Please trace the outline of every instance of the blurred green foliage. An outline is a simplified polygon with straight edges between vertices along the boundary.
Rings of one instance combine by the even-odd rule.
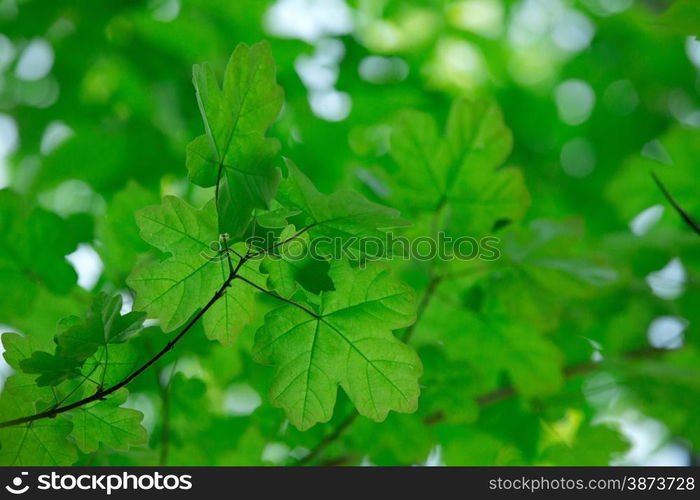
[[[0,5],[0,219],[0,320],[4,333],[5,381],[0,400],[0,421],[28,415],[79,393],[71,365],[34,356],[71,348],[70,333],[97,322],[105,335],[81,351],[83,370],[93,368],[107,387],[159,350],[209,297],[188,293],[189,302],[164,304],[173,321],[152,324],[125,343],[129,322],[107,298],[121,293],[130,304],[129,273],[181,257],[165,247],[160,254],[141,238],[134,213],[172,194],[201,209],[201,227],[216,236],[216,222],[205,218],[214,183],[186,168],[186,146],[205,132],[192,81],[192,65],[207,62],[196,86],[222,80],[228,58],[239,42],[269,41],[285,97],[281,112],[256,152],[264,163],[279,149],[299,167],[300,182],[282,186],[279,196],[290,206],[323,217],[359,206],[357,194],[397,210],[413,225],[400,230],[409,237],[446,234],[499,237],[500,260],[488,262],[395,261],[390,264],[418,295],[418,319],[411,327],[402,319],[366,326],[372,331],[392,329],[414,347],[422,361],[421,392],[415,413],[391,413],[383,423],[356,416],[350,399],[340,390],[334,412],[327,399],[341,380],[334,380],[312,417],[329,421],[300,432],[277,407],[275,369],[255,362],[283,363],[290,352],[260,352],[252,346],[266,313],[276,305],[269,296],[247,297],[240,314],[258,310],[244,326],[196,326],[175,350],[111,399],[80,410],[74,416],[0,430],[1,464],[198,465],[315,464],[590,465],[613,463],[686,463],[698,455],[700,399],[700,242],[668,203],[649,175],[654,171],[685,210],[700,218],[700,12],[694,0],[325,0],[193,0],[107,1],[1,0]],[[329,279],[349,270],[320,268],[306,282],[281,262],[263,262],[268,284],[284,296],[330,290]],[[386,412],[349,390],[355,405],[377,419]],[[243,203],[252,209],[269,202],[270,186],[264,186]],[[59,388],[37,383],[48,367]],[[274,113],[249,126],[264,133]],[[229,176],[231,199],[240,199],[235,175]],[[124,328],[105,327],[98,319],[107,317]],[[310,427],[302,418],[289,417],[297,427]],[[342,187],[354,192],[323,196]],[[375,215],[395,219],[394,209]],[[647,452],[629,452],[632,442]],[[238,235],[241,224],[224,229]],[[257,336],[281,334],[268,328]]]

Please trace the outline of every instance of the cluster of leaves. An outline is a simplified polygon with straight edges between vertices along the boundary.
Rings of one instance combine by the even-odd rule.
[[[376,1],[347,1],[360,19],[350,37],[327,32],[321,38],[285,39],[263,31],[272,1],[182,2],[173,20],[165,3],[31,1],[1,7],[0,109],[9,110],[21,134],[8,168],[10,189],[0,191],[0,281],[8,292],[0,303],[0,322],[16,332],[3,334],[4,357],[10,368],[0,399],[0,464],[169,464],[424,463],[430,456],[444,464],[605,464],[629,447],[621,430],[601,422],[634,412],[662,421],[667,438],[692,451],[700,445],[696,416],[700,399],[697,238],[669,206],[650,230],[630,232],[629,220],[667,202],[648,174],[653,170],[687,214],[698,215],[696,164],[700,139],[691,111],[697,107],[697,72],[686,55],[699,26],[695,0],[678,0],[660,17],[655,3],[637,2],[624,12],[600,14],[602,2],[562,2],[569,20],[585,18],[596,33],[587,49],[569,53],[547,38],[551,19],[525,38],[514,21],[545,3],[492,0],[509,24],[498,33],[482,34],[456,13],[463,3]],[[388,229],[412,239],[438,236],[497,236],[500,259],[366,262],[354,237],[381,237]],[[560,123],[554,98],[557,83],[584,79],[596,96],[590,119],[576,126]],[[286,260],[283,252],[321,236],[351,243],[352,261]],[[353,106],[348,117],[333,122],[317,117],[313,93],[334,73]],[[49,42],[55,55],[52,71],[34,80],[23,79],[6,47],[22,52],[38,40]],[[96,284],[80,287],[66,256],[87,244],[92,245],[105,265]],[[559,168],[565,145],[575,141],[592,146],[596,168],[585,178],[572,177]],[[649,326],[666,317],[683,323],[682,348],[660,349],[648,345]],[[672,298],[653,294],[646,279],[671,262],[682,262],[683,276]],[[237,40],[271,39],[278,75],[266,44],[238,47],[226,65],[233,32]],[[476,87],[459,60],[467,56],[489,74]],[[49,143],[58,119],[74,132],[58,146]],[[277,238],[251,247],[244,241],[260,232]],[[213,63],[194,67],[195,100],[188,69],[198,59]],[[316,67],[317,82],[301,70]]]
[[[403,224],[396,211],[371,203],[351,191],[324,195],[291,163],[273,210],[269,210],[282,175],[275,165],[277,143],[264,135],[282,104],[281,90],[275,82],[275,67],[268,44],[239,45],[226,68],[222,92],[210,68],[194,66],[194,82],[207,133],[189,144],[187,165],[192,181],[205,187],[215,186],[215,197],[198,210],[176,196],[166,197],[161,205],[140,210],[136,216],[142,238],[162,253],[140,263],[126,280],[135,293],[134,311],[121,315],[122,296],[97,295],[84,318],[70,316],[59,321],[52,352],[37,349],[31,338],[8,332],[3,338],[8,362],[23,373],[11,377],[0,401],[7,426],[2,439],[3,460],[16,465],[72,463],[76,457],[66,439],[70,436],[85,454],[96,450],[99,442],[119,448],[144,442],[146,434],[138,412],[120,407],[126,396],[123,386],[144,369],[138,367],[138,349],[127,340],[141,329],[146,316],[157,319],[164,333],[183,328],[162,353],[166,353],[200,318],[206,337],[230,346],[254,315],[255,294],[262,292],[285,303],[267,313],[252,348],[257,359],[278,367],[271,386],[271,403],[284,408],[291,423],[303,430],[332,417],[339,384],[363,415],[382,421],[390,410],[409,412],[416,410],[422,366],[415,352],[395,338],[392,332],[415,322],[414,292],[378,263],[358,270],[345,260],[331,262],[328,274],[333,289],[316,293],[298,288],[291,264],[279,259],[268,263],[269,280],[260,271],[259,257],[267,257],[272,247],[290,244],[303,233],[353,238]],[[256,227],[258,218],[285,222],[291,214],[305,225],[299,232],[290,224],[281,228],[282,239],[268,248],[255,248],[241,239]],[[293,300],[273,291],[277,285],[285,296],[292,292]],[[50,424],[37,421],[60,416]],[[212,244],[221,242],[219,250],[212,252]],[[25,390],[33,379],[37,389]]]

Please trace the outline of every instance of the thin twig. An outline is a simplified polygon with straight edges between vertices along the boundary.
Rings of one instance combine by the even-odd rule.
[[[160,443],[159,465],[163,466],[167,465],[169,452],[170,434],[171,429],[170,420],[170,410],[171,390],[170,383],[173,375],[172,373],[166,385],[160,385],[160,389],[162,408],[161,407],[163,421],[161,430]]]
[[[440,276],[433,276],[430,280],[423,296],[416,310],[416,321],[409,326],[405,331],[402,338],[403,342],[407,343],[410,339],[420,319],[427,308],[436,290],[442,279]]]
[[[297,465],[301,466],[309,463],[320,455],[326,448],[340,437],[346,429],[352,425],[359,415],[357,411],[353,410],[334,430],[333,432],[324,438],[312,449],[310,453],[298,461]]]
[[[700,235],[700,225],[680,206],[657,176],[656,174],[652,172],[651,175],[656,184],[672,206],[685,222],[696,234]]]
[[[154,364],[172,349],[194,326],[211,307],[224,295],[234,276],[230,276],[207,303],[187,324],[178,335],[165,345],[157,354],[142,365],[136,370],[116,384],[108,388],[100,390],[94,394],[67,405],[51,409],[31,415],[6,421],[0,423],[0,428],[7,427],[46,418],[54,418],[60,414],[96,401],[100,401],[122,388],[126,386]]]

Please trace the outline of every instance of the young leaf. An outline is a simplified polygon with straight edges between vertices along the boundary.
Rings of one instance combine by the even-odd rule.
[[[42,386],[50,385],[55,386],[66,380],[80,376],[80,361],[74,358],[66,358],[59,355],[47,353],[43,351],[36,351],[28,358],[20,362],[21,369],[26,373],[40,375],[36,380],[37,385]]]
[[[82,366],[81,375],[96,381],[103,387],[109,387],[119,382],[134,371],[143,361],[144,353],[129,342],[121,344],[113,344],[102,347],[94,354],[84,362]]]
[[[147,440],[147,433],[140,423],[144,416],[141,412],[119,406],[125,402],[127,393],[123,390],[117,393],[106,401],[101,401],[72,410],[72,418],[73,428],[71,434],[82,453],[90,453],[98,451],[100,442],[116,450],[127,451],[130,447],[144,444]]]
[[[384,266],[374,265],[361,271],[353,270],[345,263],[336,263],[331,272],[337,290],[322,293],[320,311],[316,316],[291,305],[283,306],[267,314],[264,325],[256,333],[254,351],[258,359],[278,366],[271,388],[271,397],[274,404],[284,408],[291,422],[302,430],[332,418],[338,384],[344,389],[361,414],[378,421],[383,420],[389,411],[412,412],[416,408],[419,389],[417,381],[422,372],[420,360],[412,349],[395,338],[391,331],[410,325],[415,319],[415,302],[412,290],[394,278]]]
[[[227,66],[221,89],[211,68],[207,65],[195,66],[193,70],[193,79],[201,114],[204,121],[206,134],[195,139],[187,148],[187,166],[190,178],[195,183],[205,187],[215,185],[219,180],[217,205],[219,213],[219,233],[227,233],[233,237],[241,236],[248,226],[255,208],[267,208],[275,194],[280,177],[280,172],[273,163],[279,149],[278,141],[264,136],[279,113],[283,102],[283,92],[275,80],[275,66],[268,43],[259,43],[250,47],[244,44],[238,45]]]
[[[101,346],[125,341],[129,336],[140,329],[146,316],[143,312],[133,311],[121,316],[122,298],[119,294],[111,297],[101,292],[94,300],[86,315],[84,320],[65,325],[65,329],[56,336],[57,354],[63,357],[83,361],[89,357]]]

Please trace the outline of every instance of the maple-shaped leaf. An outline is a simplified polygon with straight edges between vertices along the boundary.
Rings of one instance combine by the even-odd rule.
[[[146,317],[145,313],[138,311],[134,311],[121,315],[122,297],[117,295],[111,297],[101,292],[96,296],[86,314],[84,319],[70,317],[63,320],[59,326],[60,331],[56,337],[57,349],[57,354],[63,357],[83,361],[96,352],[99,347],[112,343],[124,342],[128,337],[139,330]]]
[[[25,373],[32,374],[39,374],[36,380],[37,385],[42,386],[50,385],[55,386],[66,380],[80,376],[80,361],[74,358],[68,358],[55,354],[51,354],[44,351],[36,351],[28,358],[20,362],[20,367]]]
[[[136,291],[134,307],[159,320],[164,331],[169,332],[184,324],[194,313],[208,302],[228,277],[229,270],[226,258],[214,249],[220,240],[216,224],[217,216],[213,201],[201,209],[196,209],[180,199],[169,195],[161,205],[146,208],[137,213],[136,217],[143,239],[169,256],[160,261],[150,260],[143,263],[132,272],[126,282]],[[234,280],[224,296],[211,307],[203,321],[205,332],[209,338],[227,344],[233,343],[241,328],[252,318],[254,302],[254,289],[238,280]],[[245,272],[254,273],[251,262]]]
[[[5,334],[2,339],[7,340],[10,349],[6,357],[9,362],[19,367],[26,373],[39,375],[35,382],[40,386],[55,386],[66,380],[79,377],[82,372],[83,363],[100,349],[108,351],[111,344],[121,343],[141,328],[146,315],[142,312],[133,311],[123,315],[120,312],[122,305],[122,296],[116,295],[111,297],[103,292],[96,296],[84,317],[69,316],[59,321],[58,332],[55,338],[56,349],[53,353],[34,349],[35,344],[30,337],[22,337],[16,334]]]
[[[552,341],[531,324],[520,322],[515,319],[499,316],[485,317],[454,304],[439,291],[439,297],[431,301],[424,313],[414,335],[416,343],[430,342],[443,345],[451,360],[466,360],[474,370],[474,381],[479,383],[483,393],[496,388],[501,375],[505,373],[518,391],[525,397],[534,397],[544,394],[551,394],[563,384],[563,354]],[[440,288],[451,289],[452,283],[446,282]]]
[[[71,422],[62,414],[53,419],[45,419],[0,429],[0,465],[7,466],[64,466],[71,465],[78,459],[75,447],[67,438],[72,428]],[[0,420],[7,420],[33,414],[37,411],[35,404],[18,397],[5,391],[0,396]]]
[[[385,244],[385,230],[393,228],[408,226],[409,222],[401,218],[397,210],[369,201],[354,191],[340,190],[328,195],[319,192],[313,184],[292,162],[287,161],[288,177],[281,183],[277,199],[286,206],[297,209],[307,217],[311,236],[326,238],[329,243],[317,245],[319,252],[330,252],[337,242],[348,243],[347,247],[356,251],[353,256],[369,253],[363,250],[362,242],[374,241],[370,252],[377,252],[379,256],[388,256],[391,252],[390,246]]]
[[[208,65],[195,65],[193,71],[193,80],[206,133],[189,144],[187,150],[187,165],[190,179],[195,183],[205,187],[212,186],[219,182],[217,204],[219,215],[219,233],[227,233],[233,237],[241,236],[248,226],[255,208],[266,208],[274,196],[280,179],[280,172],[273,162],[280,148],[277,140],[265,137],[267,130],[279,114],[284,98],[282,89],[276,84],[275,65],[268,43],[262,42],[250,47],[244,44],[238,45],[231,57],[226,68],[222,88],[218,83],[213,71]]]
[[[490,231],[498,220],[517,220],[522,217],[530,201],[521,171],[514,168],[499,168],[511,152],[512,136],[504,122],[499,107],[490,100],[471,101],[459,98],[451,108],[443,137],[439,135],[434,119],[426,113],[410,110],[402,112],[397,119],[391,138],[391,153],[401,170],[390,182],[396,203],[414,213],[439,211],[448,208],[453,228],[463,234],[482,234]]]
[[[390,410],[409,412],[415,411],[419,392],[418,379],[422,372],[420,360],[413,349],[397,339],[391,331],[410,325],[415,319],[415,300],[413,291],[390,274],[386,267],[375,264],[363,270],[353,270],[346,262],[335,262],[330,272],[337,290],[322,293],[319,311],[312,314],[291,305],[286,305],[267,314],[264,325],[256,333],[254,351],[258,359],[278,366],[271,388],[272,403],[284,408],[291,422],[302,430],[331,419],[339,384],[346,392],[360,413],[378,421],[384,420]]]
[[[136,410],[120,407],[126,401],[127,391],[122,389],[105,401],[100,401],[83,406],[71,411],[73,427],[71,434],[80,450],[85,453],[91,453],[97,451],[100,443],[116,450],[127,451],[130,447],[145,444],[148,437],[146,430],[141,424],[144,415]]]

